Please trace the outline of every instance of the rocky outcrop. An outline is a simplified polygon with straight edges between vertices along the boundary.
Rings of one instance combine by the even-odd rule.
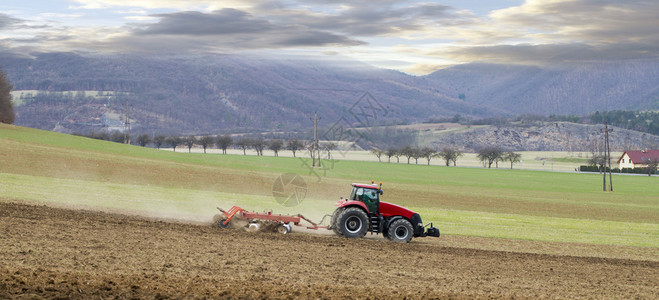
[[[570,151],[599,152],[604,146],[604,125],[589,125],[561,122],[552,122],[550,123],[541,123],[530,125],[516,125],[492,126],[473,128],[464,131],[440,133],[431,138],[418,141],[422,145],[428,145],[438,148],[449,146],[458,148],[467,151],[474,151],[487,146],[497,146],[509,151]],[[659,148],[659,136],[621,128],[609,126],[612,130],[609,134],[609,142],[611,151],[622,151],[632,149]]]

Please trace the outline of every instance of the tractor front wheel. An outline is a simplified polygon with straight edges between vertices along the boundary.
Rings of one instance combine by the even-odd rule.
[[[336,232],[340,235],[349,238],[360,238],[364,236],[368,230],[368,218],[366,214],[362,209],[356,207],[352,207],[343,210],[338,216],[336,222]]]
[[[330,229],[331,229],[338,235],[340,235],[338,228],[339,227],[337,222],[338,218],[339,215],[343,212],[344,208],[340,207],[342,208],[337,208],[333,213],[331,217],[329,230]]]
[[[390,240],[396,242],[410,242],[413,236],[413,228],[410,222],[405,219],[398,219],[391,223],[388,229],[386,237]]]

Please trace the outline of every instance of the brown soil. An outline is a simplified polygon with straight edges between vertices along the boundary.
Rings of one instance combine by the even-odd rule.
[[[355,240],[340,238],[333,235],[254,233],[237,230],[221,230],[205,226],[159,221],[121,215],[0,202],[0,298],[91,298],[96,299],[119,298],[360,298],[380,299],[387,298],[596,298],[636,298],[659,299],[659,261],[634,260],[481,250],[447,246],[439,240],[417,239],[408,244],[396,244],[377,238]]]

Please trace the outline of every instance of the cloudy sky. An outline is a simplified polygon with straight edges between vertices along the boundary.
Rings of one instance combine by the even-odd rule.
[[[0,0],[0,51],[76,51],[98,53],[112,52],[169,53],[255,53],[350,57],[377,66],[418,74],[423,74],[449,65],[472,62],[540,64],[605,60],[659,59],[659,0],[447,0],[443,1],[345,0],[328,1],[318,0]]]

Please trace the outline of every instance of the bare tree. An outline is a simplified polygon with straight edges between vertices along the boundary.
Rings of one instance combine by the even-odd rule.
[[[252,147],[256,150],[257,154],[257,156],[263,156],[263,151],[264,149],[267,145],[266,141],[262,138],[257,138],[259,139],[253,139],[252,142]]]
[[[13,124],[15,120],[15,114],[13,108],[12,98],[11,93],[13,87],[7,79],[7,75],[0,69],[0,123]]]
[[[648,176],[650,176],[657,173],[657,169],[659,166],[659,159],[655,158],[654,158],[649,161],[646,168]]]
[[[176,147],[182,143],[182,139],[179,137],[174,136],[172,137],[167,138],[166,143],[170,145],[173,149],[174,153],[176,148]]]
[[[384,151],[377,148],[374,148],[370,150],[370,153],[374,154],[378,159],[379,162],[381,162],[381,156],[385,153]]]
[[[151,140],[149,136],[150,135],[145,134],[141,134],[143,135],[138,136],[136,140],[139,145],[143,147],[145,147]]]
[[[386,150],[385,154],[388,158],[388,162],[390,163],[391,161],[391,157],[394,156],[395,156],[397,150],[393,148],[388,148],[390,149]]]
[[[236,142],[236,146],[237,146],[243,150],[244,155],[246,155],[246,150],[252,147],[252,140],[248,138],[243,137]]]
[[[438,155],[445,160],[446,167],[447,166],[449,166],[451,161],[452,161],[454,166],[456,166],[457,159],[463,155],[464,154],[460,151],[456,149],[452,148],[443,148],[439,153]]]
[[[430,165],[430,162],[433,157],[437,156],[437,151],[428,147],[425,147],[420,150],[420,155],[426,159],[427,159],[427,165]]]
[[[296,139],[292,139],[287,142],[286,149],[290,150],[293,154],[295,158],[296,156],[296,152],[299,150],[303,149],[304,147],[303,143]]]
[[[218,148],[222,149],[222,153],[225,154],[228,147],[231,146],[232,142],[233,142],[231,136],[227,135],[221,135],[223,136],[218,136],[216,143],[216,144],[218,147]]]
[[[159,148],[166,142],[167,138],[166,136],[162,135],[158,135],[153,138],[153,142],[157,149],[161,149]]]
[[[401,151],[401,149],[394,149],[393,156],[395,156],[397,160],[397,163],[399,163],[399,159],[401,155],[403,155]]]
[[[282,140],[276,139],[272,139],[274,140],[269,141],[269,146],[268,146],[273,152],[274,150],[274,156],[277,157],[278,157],[278,152],[283,148],[284,144]]]
[[[125,139],[125,137],[124,133],[118,131],[114,131],[110,136],[110,141],[112,141],[118,143],[123,143]]]
[[[412,148],[411,151],[411,155],[415,160],[415,164],[418,164],[418,159],[423,156],[420,150],[421,149],[416,148]]]
[[[187,147],[188,147],[189,151],[189,153],[191,152],[191,148],[198,142],[196,137],[191,135],[187,137],[186,137],[184,142]]]
[[[330,159],[331,159],[331,151],[337,149],[338,145],[336,143],[332,142],[326,142],[321,145],[321,146],[326,150],[328,155],[327,158]]]
[[[202,136],[198,141],[198,142],[202,147],[204,151],[205,154],[206,152],[207,147],[213,144],[213,139],[211,136],[205,135],[207,136]]]
[[[500,148],[496,147],[484,147],[479,150],[477,156],[481,162],[486,163],[487,163],[488,168],[491,168],[491,166],[494,162],[500,160],[503,153],[503,152]]]
[[[600,173],[602,172],[606,172],[605,168],[606,162],[606,157],[603,155],[594,154],[588,161],[588,164],[592,166],[598,166]]]
[[[399,150],[400,153],[407,158],[407,164],[410,164],[410,160],[413,156],[414,155],[412,147],[408,146],[405,146]]]
[[[509,161],[511,165],[511,169],[513,168],[513,164],[516,162],[520,162],[521,160],[522,155],[519,153],[517,153],[510,151],[508,152],[507,152],[502,156],[503,160]]]

